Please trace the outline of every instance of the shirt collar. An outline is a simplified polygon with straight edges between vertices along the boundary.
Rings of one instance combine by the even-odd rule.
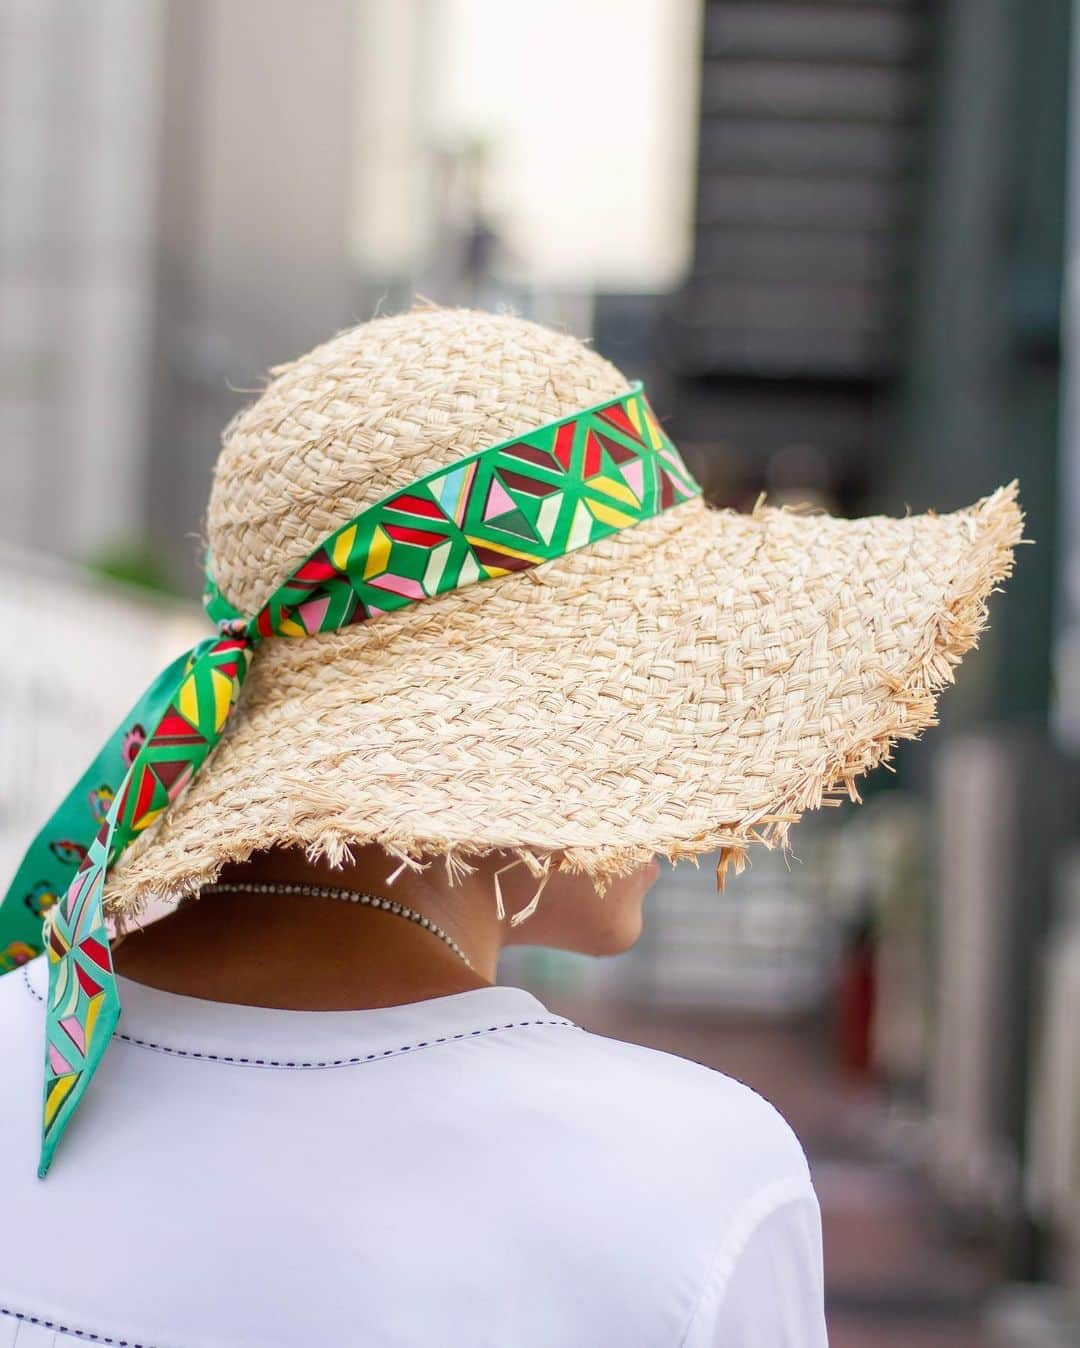
[[[118,979],[124,1011],[115,1037],[130,1044],[184,1057],[258,1066],[338,1066],[389,1056],[449,1040],[482,1035],[523,1024],[567,1024],[530,993],[517,987],[493,986],[392,1007],[350,1011],[294,1011],[216,1002],[165,992],[122,977]],[[28,963],[24,970],[29,988],[41,1000],[46,996],[48,977],[45,956]]]

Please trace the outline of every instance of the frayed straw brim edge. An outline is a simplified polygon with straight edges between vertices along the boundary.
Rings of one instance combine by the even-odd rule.
[[[936,723],[937,697],[955,678],[955,669],[988,624],[988,599],[1013,570],[1015,547],[1025,541],[1016,480],[964,510],[972,531],[972,543],[934,622],[928,625],[925,642],[900,678],[881,672],[890,692],[889,714],[870,726],[860,728],[843,749],[829,754],[818,769],[784,784],[782,792],[757,814],[736,824],[718,823],[707,831],[641,843],[545,850],[515,843],[468,846],[378,830],[343,815],[340,798],[306,783],[296,783],[306,799],[306,820],[298,821],[281,844],[303,848],[310,861],[338,868],[350,861],[353,848],[375,843],[396,861],[388,877],[405,868],[421,869],[441,861],[451,883],[470,873],[480,859],[497,852],[526,867],[541,887],[553,870],[592,875],[601,893],[609,880],[630,873],[659,854],[673,863],[718,851],[717,884],[722,889],[729,870],[742,871],[750,845],[786,848],[790,829],[806,811],[840,803],[842,798],[860,801],[855,779],[889,760],[898,741],[915,739]],[[241,862],[268,846],[266,838],[237,834],[224,845],[217,856],[177,881],[146,881],[106,898],[106,912],[122,926],[137,918],[149,901],[182,902],[217,880],[226,864]]]
[[[888,762],[898,741],[921,738],[923,731],[937,724],[937,701],[942,690],[955,681],[955,671],[966,653],[977,647],[981,635],[988,625],[988,600],[1013,571],[1016,547],[1026,541],[1023,537],[1024,516],[1018,501],[1019,483],[1015,479],[964,511],[972,529],[972,544],[934,622],[927,629],[925,643],[900,679],[880,671],[891,695],[892,715],[855,736],[848,748],[827,758],[823,771],[793,783],[757,821],[747,821],[738,840],[729,845],[717,839],[714,845],[721,853],[717,868],[717,883],[722,889],[728,868],[738,873],[744,868],[748,842],[761,842],[767,847],[786,847],[790,828],[807,811],[839,803],[845,797],[855,803],[861,802],[855,779]]]

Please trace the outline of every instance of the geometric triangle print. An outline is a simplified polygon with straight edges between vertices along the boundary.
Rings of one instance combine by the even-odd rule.
[[[71,1015],[60,1021],[60,1026],[72,1041],[80,1054],[85,1054],[86,1046],[85,1028],[76,1015]],[[67,1071],[72,1070],[69,1064]]]
[[[617,442],[613,439],[598,431],[596,437],[607,451],[614,463],[622,464],[628,461],[638,459],[640,455],[632,449]]]
[[[148,764],[150,770],[165,789],[168,795],[172,796],[172,787],[181,776],[190,769],[190,761],[174,760],[172,761],[153,761]]]
[[[84,993],[91,998],[97,996],[102,990],[101,986],[80,963],[76,962],[74,968],[77,979]]]
[[[535,530],[523,512],[519,509],[514,509],[496,518],[489,518],[485,520],[486,529],[502,532],[532,542],[538,541],[538,536]]]
[[[186,719],[170,708],[163,717],[158,727],[154,738],[156,743],[167,742],[197,744],[205,742],[204,736]]]
[[[633,439],[640,441],[640,436],[633,424],[620,404],[616,404],[599,412],[599,416],[608,421]]]
[[[143,764],[136,784],[133,778],[132,785],[136,785],[136,791],[134,807],[130,813],[133,820],[140,820],[148,813],[151,808],[155,792],[155,776],[147,769],[149,765]]]
[[[633,462],[627,463],[622,467],[621,476],[639,503],[644,501],[644,466],[641,458],[635,458]]]
[[[311,590],[333,578],[339,573],[327,550],[323,547],[294,572],[289,581],[290,588],[306,590]]]
[[[563,487],[555,483],[548,482],[502,467],[499,471],[499,477],[503,485],[517,492],[522,493],[531,498],[544,498],[556,493],[562,492]]]
[[[75,1073],[75,1069],[52,1042],[47,1041],[49,1065],[54,1076],[61,1077]]]
[[[301,603],[297,606],[297,610],[306,632],[310,635],[315,635],[320,632],[322,623],[330,606],[330,596],[324,593]]]
[[[483,516],[486,523],[515,510],[515,504],[497,477],[493,475],[489,487],[487,498],[484,505]]]
[[[602,469],[602,449],[597,434],[590,429],[586,432],[584,461],[582,472],[583,477],[588,480],[598,475]]]

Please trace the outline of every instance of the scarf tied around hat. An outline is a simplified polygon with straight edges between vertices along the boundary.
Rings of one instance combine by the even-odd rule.
[[[40,1175],[45,1176],[59,1141],[110,1042],[121,1011],[104,903],[105,877],[131,843],[157,822],[198,773],[226,729],[259,644],[271,636],[294,638],[332,632],[449,591],[539,565],[648,519],[701,493],[636,383],[627,393],[459,460],[380,500],[334,532],[296,568],[252,617],[245,617],[217,590],[208,560],[205,608],[218,631],[172,662],[144,693],[30,845],[0,906],[0,974],[10,972],[46,950],[49,963]]]

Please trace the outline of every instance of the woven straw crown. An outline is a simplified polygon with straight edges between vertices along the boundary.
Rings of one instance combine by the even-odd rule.
[[[208,538],[218,584],[241,611],[253,612],[296,562],[336,528],[389,493],[467,455],[625,391],[630,383],[609,363],[571,337],[520,320],[449,310],[422,310],[360,326],[274,373],[277,377],[257,403],[237,417],[228,430],[216,470],[208,513]]]
[[[183,895],[214,879],[223,864],[272,845],[295,845],[337,863],[356,844],[376,841],[396,856],[461,861],[496,848],[514,852],[538,874],[554,863],[602,876],[628,870],[658,852],[677,859],[715,849],[739,863],[750,841],[781,842],[797,815],[881,760],[896,738],[913,736],[933,722],[935,695],[981,630],[989,591],[1008,572],[1022,523],[1012,487],[954,515],[846,521],[761,507],[749,516],[706,509],[697,499],[531,571],[460,590],[336,634],[264,643],[240,706],[212,760],[157,828],[128,850],[110,880],[108,902],[115,912],[135,911],[149,894]],[[228,427],[207,515],[216,582],[233,605],[252,614],[304,555],[363,508],[466,455],[625,392],[629,381],[578,341],[519,319],[466,311],[424,310],[360,325],[279,371],[260,399]]]

